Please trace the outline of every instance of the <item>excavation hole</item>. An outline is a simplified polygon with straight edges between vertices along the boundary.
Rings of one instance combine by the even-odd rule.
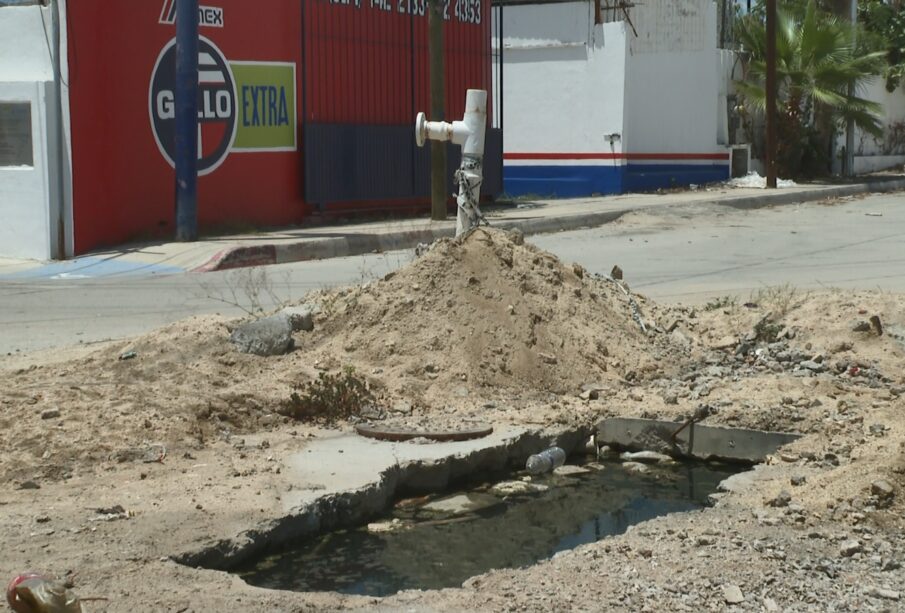
[[[288,548],[255,560],[236,571],[246,582],[259,587],[298,591],[325,591],[383,597],[405,589],[434,589],[459,586],[467,579],[493,569],[522,567],[550,557],[559,552],[624,532],[629,526],[669,513],[700,509],[722,480],[745,468],[738,465],[694,463],[646,466],[644,474],[632,471],[618,463],[590,463],[572,467],[573,474],[535,477],[527,483],[520,474],[507,476],[507,480],[479,483],[430,497],[397,501],[392,510],[363,527],[336,531],[290,544]]]

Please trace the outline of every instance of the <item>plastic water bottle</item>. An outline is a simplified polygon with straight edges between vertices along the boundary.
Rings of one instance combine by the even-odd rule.
[[[531,455],[526,462],[526,469],[531,474],[537,475],[551,472],[556,468],[563,465],[566,459],[566,454],[564,450],[558,447],[551,447],[537,454]]]

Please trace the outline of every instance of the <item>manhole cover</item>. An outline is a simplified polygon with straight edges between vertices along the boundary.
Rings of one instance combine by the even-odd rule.
[[[492,426],[485,424],[472,424],[465,428],[452,430],[434,429],[416,429],[388,426],[379,426],[368,424],[355,426],[357,433],[362,436],[387,441],[405,441],[420,438],[424,438],[436,441],[462,441],[480,438],[487,436],[493,432]]]

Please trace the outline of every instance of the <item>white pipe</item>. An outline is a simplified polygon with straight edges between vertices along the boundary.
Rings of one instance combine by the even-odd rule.
[[[455,176],[459,189],[457,200],[458,209],[456,236],[461,235],[476,227],[484,219],[479,207],[480,187],[484,177],[482,167],[487,116],[486,112],[487,94],[485,90],[470,90],[466,94],[465,114],[462,121],[455,121],[451,123],[427,121],[424,113],[418,113],[415,124],[416,142],[420,148],[428,140],[449,141],[462,147],[462,162]]]

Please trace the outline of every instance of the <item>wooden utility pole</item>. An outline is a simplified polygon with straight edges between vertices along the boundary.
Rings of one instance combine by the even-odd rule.
[[[441,121],[445,120],[445,77],[443,43],[443,26],[444,0],[430,0],[429,19],[429,44],[430,84],[430,120]],[[445,220],[447,215],[446,154],[446,142],[431,141],[431,220]]]
[[[766,119],[765,158],[766,187],[772,189],[777,187],[776,163],[777,149],[777,103],[776,64],[776,0],[766,0],[766,108],[765,113]]]

